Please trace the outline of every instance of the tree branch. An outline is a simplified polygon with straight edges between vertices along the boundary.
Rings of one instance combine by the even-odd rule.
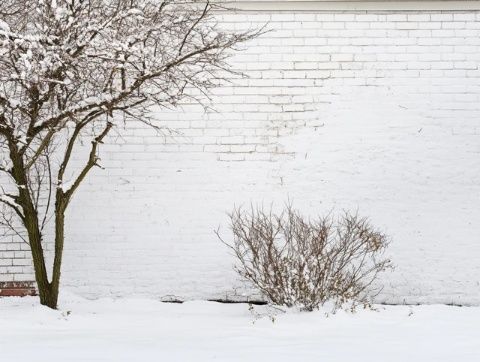
[[[87,163],[81,171],[77,178],[76,178],[71,187],[67,190],[63,190],[64,195],[68,203],[71,197],[76,190],[84,179],[88,173],[93,167],[97,165],[98,158],[97,155],[97,149],[99,144],[104,142],[103,140],[114,125],[110,122],[108,122],[102,133],[95,138],[92,142],[91,150],[89,156]]]

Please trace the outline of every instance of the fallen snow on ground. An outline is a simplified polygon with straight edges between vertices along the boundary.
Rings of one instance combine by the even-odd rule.
[[[480,307],[424,306],[380,306],[378,311],[360,311],[355,314],[342,312],[326,317],[323,312],[304,313],[292,311],[276,314],[274,323],[267,315],[275,314],[275,309],[257,306],[252,314],[247,304],[220,304],[212,302],[189,302],[182,304],[169,304],[143,299],[104,299],[92,301],[69,295],[63,295],[59,311],[54,311],[40,306],[35,298],[0,298],[0,362],[34,361],[38,362],[103,361],[259,361],[378,362],[480,361]]]

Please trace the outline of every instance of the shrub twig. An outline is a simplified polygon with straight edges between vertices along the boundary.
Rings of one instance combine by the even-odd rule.
[[[246,211],[241,208],[236,208],[229,215],[234,242],[227,242],[217,233],[218,238],[233,251],[237,261],[236,270],[242,277],[253,284],[272,303],[289,307],[296,306],[309,311],[317,308],[328,301],[333,301],[335,310],[349,302],[352,309],[359,305],[370,307],[373,299],[382,289],[373,285],[380,273],[392,267],[391,261],[383,256],[389,243],[388,238],[371,226],[368,220],[352,213],[345,212],[335,219],[329,216],[308,221],[288,203],[284,211],[279,214],[256,207]]]

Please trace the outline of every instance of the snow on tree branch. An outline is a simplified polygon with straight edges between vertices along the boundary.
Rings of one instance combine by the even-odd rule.
[[[243,32],[230,31],[218,26],[215,9],[221,9],[217,3],[188,1],[134,0],[2,0],[0,4],[0,176],[10,182],[8,189],[16,189],[17,195],[13,199],[6,194],[0,198],[0,203],[14,211],[21,218],[22,233],[6,218],[2,225],[7,225],[18,235],[27,235],[34,263],[36,279],[42,303],[54,307],[57,302],[64,237],[65,212],[73,195],[92,168],[99,165],[98,149],[113,128],[120,123],[128,127],[132,120],[156,127],[152,110],[154,106],[172,108],[187,100],[203,103],[211,88],[221,85],[228,75],[234,73],[227,61],[237,44],[245,42],[259,35],[263,29]],[[44,225],[52,218],[55,222],[55,255],[53,266],[52,281],[48,280],[42,246]],[[71,161],[80,143],[90,145],[89,154],[83,164],[73,166]]]
[[[156,104],[176,104],[186,96],[185,89],[196,88],[205,91],[219,84],[215,81],[227,67],[225,61],[234,45],[256,36],[258,32],[233,33],[220,30],[212,14],[215,5],[206,2],[198,12],[198,6],[190,2],[143,0],[132,1],[128,0],[16,0],[0,5],[0,14],[9,14],[2,8],[22,7],[29,10],[27,20],[22,14],[3,15],[0,24],[0,75],[3,85],[0,89],[0,105],[2,114],[11,114],[5,121],[16,130],[16,134],[24,134],[26,139],[24,151],[30,146],[33,139],[47,128],[65,128],[65,121],[81,122],[85,113],[94,109],[105,110],[104,115],[117,107],[141,100],[144,108]]]

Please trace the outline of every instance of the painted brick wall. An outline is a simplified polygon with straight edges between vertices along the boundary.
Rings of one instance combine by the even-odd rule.
[[[177,132],[172,136],[160,136],[140,125],[118,132],[102,150],[102,160],[106,170],[95,170],[76,197],[69,213],[63,285],[68,289],[92,297],[108,295],[148,295],[156,297],[209,298],[250,294],[232,272],[232,258],[213,233],[218,226],[228,239],[225,213],[236,204],[294,201],[296,207],[311,215],[345,209],[357,209],[392,236],[391,255],[398,268],[383,279],[386,287],[378,299],[396,303],[409,302],[480,303],[480,25],[480,12],[378,12],[308,12],[223,14],[220,19],[226,26],[241,29],[266,23],[272,31],[252,42],[231,63],[249,75],[215,91],[213,104],[217,112],[205,112],[197,105],[184,105],[182,110],[159,113],[160,124]],[[33,279],[26,245],[12,239],[0,243],[0,281]]]

